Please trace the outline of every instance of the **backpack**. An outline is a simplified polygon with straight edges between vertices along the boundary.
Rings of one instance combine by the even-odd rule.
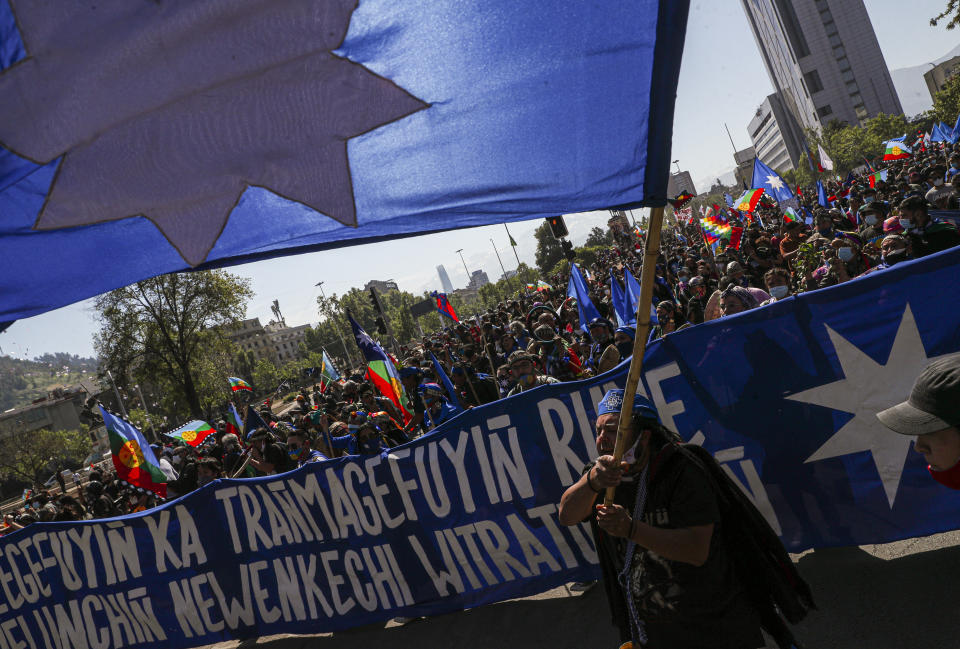
[[[789,649],[798,644],[785,622],[796,624],[803,620],[809,611],[817,609],[809,586],[800,575],[778,537],[762,515],[724,471],[716,460],[706,449],[694,444],[681,444],[676,447],[679,453],[709,476],[715,488],[721,515],[721,540],[727,547],[738,578],[744,586],[747,597],[759,614],[762,628],[773,637],[781,649]]]

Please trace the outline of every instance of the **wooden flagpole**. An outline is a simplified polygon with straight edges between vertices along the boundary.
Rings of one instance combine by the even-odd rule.
[[[652,303],[655,269],[659,253],[661,232],[664,213],[664,207],[654,207],[651,211],[641,273],[640,299],[637,309],[637,325],[632,357],[624,392],[614,453],[615,462],[619,464],[626,450],[627,432],[631,424],[632,404],[638,387],[642,369],[645,347],[650,328],[650,307]],[[616,487],[608,487],[604,496],[604,506],[613,504]]]

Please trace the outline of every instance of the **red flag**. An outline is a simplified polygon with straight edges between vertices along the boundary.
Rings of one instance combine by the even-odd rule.
[[[731,231],[730,241],[728,247],[732,248],[735,250],[739,250],[741,243],[744,229],[742,227],[732,226]]]

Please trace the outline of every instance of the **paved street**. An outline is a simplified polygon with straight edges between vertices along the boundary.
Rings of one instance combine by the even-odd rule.
[[[814,591],[819,608],[797,630],[798,636],[809,649],[914,649],[919,646],[940,649],[960,648],[960,604],[955,595],[960,578],[960,531],[880,545],[812,551],[794,557]],[[253,646],[265,649],[364,649],[384,645],[399,649],[429,649],[447,647],[486,649],[509,647],[548,647],[552,649],[595,649],[617,646],[617,637],[610,625],[602,587],[578,596],[560,588],[536,596],[415,622],[399,628],[393,623],[371,625],[342,633],[305,636],[282,635],[242,643],[234,641],[215,644],[210,649],[245,649]],[[936,601],[943,596],[947,603]]]

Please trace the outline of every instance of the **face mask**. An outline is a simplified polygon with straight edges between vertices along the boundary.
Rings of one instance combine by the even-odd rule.
[[[953,490],[960,490],[960,462],[959,462],[951,468],[945,471],[938,471],[934,470],[928,465],[928,470],[935,481]]]
[[[358,442],[358,449],[362,455],[374,455],[378,453],[380,449],[379,441],[373,438],[368,438]]]
[[[944,182],[942,178],[938,178],[933,180],[933,185],[936,187],[940,187]]]
[[[960,163],[951,163],[951,167],[955,169],[960,169]]]
[[[769,288],[769,294],[773,297],[777,299],[781,299],[787,295],[789,291],[789,287],[785,285],[779,285]]]
[[[905,230],[909,230],[913,228],[913,222],[909,219],[905,219],[901,218],[899,221],[900,226]]]
[[[832,236],[832,230],[831,226],[826,228],[818,228],[818,233],[824,237],[828,237]]]
[[[871,203],[875,200],[875,196],[865,196],[864,199],[864,203],[867,204]]]
[[[871,214],[867,214],[864,218],[865,222],[869,225],[873,225],[877,223],[877,218],[875,215]]]
[[[842,261],[847,262],[854,258],[854,252],[852,248],[847,247],[843,247],[838,250],[838,256]]]
[[[625,341],[616,344],[617,349],[622,359],[628,357],[632,355],[633,347],[634,345],[632,341]]]
[[[906,249],[901,249],[897,250],[894,250],[886,254],[881,256],[883,262],[890,266],[908,259]]]
[[[606,332],[601,334],[597,334],[594,338],[595,342],[601,345],[605,345],[609,341],[610,337]]]
[[[500,387],[505,389],[509,387],[510,385],[510,380],[508,379],[501,379],[497,382],[499,382]]]
[[[207,476],[198,476],[198,486],[202,486],[207,484],[211,482],[214,478]],[[133,498],[130,502],[134,502]]]

